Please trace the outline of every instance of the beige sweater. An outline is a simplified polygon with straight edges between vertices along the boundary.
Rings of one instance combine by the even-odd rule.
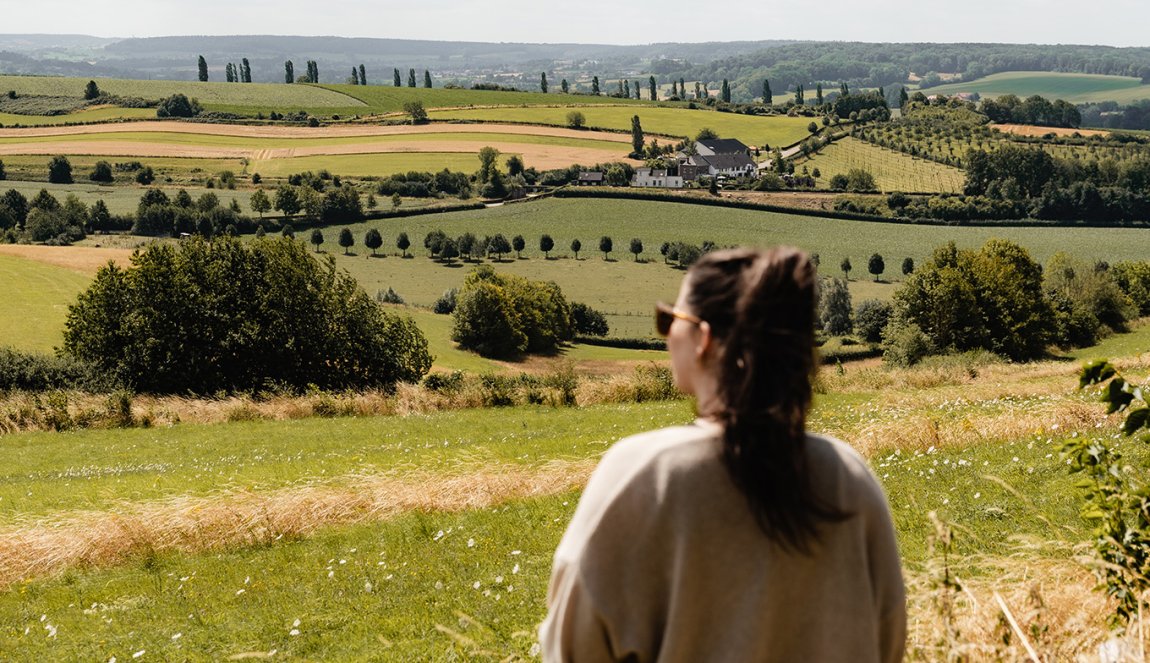
[[[544,661],[615,661],[656,662],[745,661],[890,663],[903,659],[906,623],[904,588],[892,521],[883,491],[863,460],[844,443],[827,437],[807,436],[809,463],[817,493],[852,516],[843,522],[824,526],[821,542],[809,557],[781,549],[766,538],[722,463],[720,429],[711,423],[646,432],[620,441],[607,452],[591,478],[556,554],[548,594],[548,614],[539,631]]]

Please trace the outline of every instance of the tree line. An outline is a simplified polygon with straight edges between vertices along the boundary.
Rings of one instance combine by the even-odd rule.
[[[284,80],[285,84],[304,83],[320,83],[319,64],[314,60],[306,60],[306,72],[297,77],[293,60],[285,60],[284,65]],[[225,64],[225,82],[252,83],[251,67],[248,58],[244,57],[238,66],[231,62]],[[344,82],[354,85],[369,85],[365,63],[361,63],[351,68],[351,75],[346,78]],[[203,55],[197,57],[198,81],[205,82],[210,81],[209,66]],[[425,69],[422,78],[422,88],[433,88],[430,70]],[[412,68],[408,71],[407,87],[416,87],[416,70]],[[395,67],[393,81],[395,87],[402,87],[403,83],[400,70]]]

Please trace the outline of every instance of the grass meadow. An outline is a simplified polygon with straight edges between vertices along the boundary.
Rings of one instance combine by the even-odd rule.
[[[324,169],[346,177],[372,177],[412,171],[437,172],[445,168],[455,171],[468,173],[476,171],[480,164],[477,151],[425,152],[403,152],[289,157],[252,160],[248,166],[249,171],[267,177],[286,177],[292,174],[307,171],[317,172]],[[501,154],[505,158],[511,154]]]
[[[820,186],[827,187],[831,178],[838,174],[846,175],[853,168],[863,168],[873,175],[879,190],[886,191],[957,193],[961,192],[965,181],[965,173],[959,169],[909,155],[898,151],[885,149],[851,137],[846,137],[827,146],[807,159],[795,162],[811,169],[818,168],[821,176],[817,181]]]
[[[72,166],[74,182],[85,182],[97,162],[106,161],[113,163],[124,161],[138,161],[153,168],[156,178],[156,184],[163,186],[169,182],[195,184],[224,171],[230,171],[238,176],[250,172],[242,158],[141,157],[129,154],[121,156],[67,155]],[[0,158],[4,163],[9,178],[0,187],[7,188],[25,186],[35,186],[37,191],[47,185],[49,155],[5,155]],[[117,184],[128,184],[123,193],[107,193],[111,197],[129,196],[137,190],[134,184],[134,172],[114,172]]]
[[[62,115],[45,116],[37,115],[30,116],[7,113],[0,113],[0,126],[6,127],[25,126],[44,126],[71,123],[90,123],[114,121],[128,119],[146,119],[155,117],[155,109],[120,108],[116,107],[100,107]]]
[[[232,190],[217,188],[209,189],[202,186],[175,186],[158,182],[148,187],[140,185],[110,186],[81,181],[83,172],[75,184],[58,184],[30,181],[5,181],[0,184],[0,190],[14,189],[22,193],[26,198],[31,199],[42,190],[46,190],[62,202],[71,193],[88,205],[92,205],[97,200],[103,200],[113,214],[136,213],[140,199],[148,188],[158,188],[173,197],[180,189],[186,190],[194,199],[206,193],[212,193],[219,197],[222,204],[227,205],[234,199],[238,201],[245,213],[250,214],[250,197],[255,189],[236,189]],[[84,166],[72,160],[74,171]],[[220,171],[206,171],[212,174]],[[145,238],[134,238],[139,241]]]
[[[421,88],[395,87],[389,84],[360,86],[342,84],[338,85],[323,85],[323,87],[357,99],[376,113],[402,112],[404,104],[411,101],[421,101],[426,108],[449,108],[475,106],[550,106],[625,105],[638,106],[651,105],[649,101],[643,101],[602,96],[564,94],[558,92],[558,82],[554,86],[555,92],[543,93],[434,88]]]
[[[377,660],[526,659],[532,657],[553,551],[578,499],[578,489],[601,453],[620,436],[693,418],[689,400],[568,408],[540,406],[444,412],[427,415],[239,422],[154,429],[13,434],[0,437],[7,458],[0,489],[7,553],[0,599],[0,651],[35,659],[208,660],[268,657]],[[1105,640],[1105,602],[1074,555],[1087,531],[1059,447],[1065,438],[1084,435],[1116,445],[1139,467],[1150,459],[1142,444],[1111,437],[1118,420],[1105,417],[1093,394],[1077,392],[1074,361],[1015,365],[969,359],[944,359],[913,370],[890,370],[867,363],[824,372],[810,427],[846,439],[868,458],[891,500],[908,582],[911,659],[941,660],[958,650],[973,659],[1022,660],[1022,646],[1001,636],[993,593],[1002,594],[1044,660],[1068,660]],[[955,537],[945,565],[933,539],[932,513],[951,525]],[[1150,373],[1150,355],[1120,362],[1132,378]],[[1131,341],[1117,336],[1095,351],[1109,355]],[[946,595],[943,572],[962,583],[962,593]],[[1142,348],[1150,341],[1150,325],[1129,336]]]
[[[0,344],[28,351],[49,353],[63,342],[63,331],[67,308],[90,281],[89,277],[80,273],[16,257],[0,255],[0,277],[6,285],[0,297],[5,314],[0,319]]]
[[[932,87],[924,93],[948,95],[977,92],[984,97],[992,97],[1010,94],[1023,98],[1037,94],[1052,99],[1062,99],[1072,103],[1082,103],[1108,101],[1127,103],[1142,99],[1150,99],[1150,85],[1144,85],[1139,78],[1088,74],[1019,71],[999,73],[971,81]]]
[[[364,102],[333,89],[314,85],[292,85],[267,83],[231,84],[215,82],[94,78],[100,90],[116,96],[160,99],[178,93],[197,99],[210,110],[218,106],[237,106],[275,109],[282,112],[302,109],[311,111],[338,108],[367,108]],[[15,90],[18,94],[83,97],[86,82],[91,79],[47,76],[22,76],[0,75],[0,90]],[[156,116],[152,109],[150,117]]]
[[[838,266],[848,256],[853,266],[851,285],[855,302],[868,298],[889,299],[895,287],[890,283],[875,283],[865,268],[870,255],[878,251],[886,260],[885,281],[900,279],[899,266],[905,256],[921,263],[935,247],[952,240],[962,247],[978,247],[991,237],[1014,240],[1027,248],[1042,263],[1057,251],[1068,251],[1084,260],[1104,259],[1110,261],[1143,259],[1143,231],[1132,229],[1044,228],[1000,228],[900,225],[816,218],[797,215],[645,201],[570,199],[551,199],[486,209],[431,216],[372,221],[350,226],[356,239],[355,256],[344,256],[335,243],[337,229],[326,230],[324,247],[371,293],[392,287],[411,304],[429,307],[446,289],[458,286],[471,266],[456,261],[450,266],[427,259],[421,240],[430,230],[441,229],[452,237],[468,231],[480,236],[502,233],[509,239],[522,233],[528,245],[520,261],[513,254],[495,267],[534,279],[555,280],[571,300],[584,302],[607,313],[615,336],[646,336],[650,334],[650,306],[656,299],[674,299],[683,272],[664,264],[658,250],[662,241],[713,242],[721,246],[739,244],[758,245],[791,244],[819,253],[825,274],[841,276]],[[368,228],[380,229],[388,257],[370,259],[360,243]],[[407,232],[413,245],[408,259],[399,258],[393,244],[399,232]],[[537,247],[542,233],[552,234],[556,248],[547,261]],[[627,251],[632,236],[643,240],[643,262],[636,263]],[[608,262],[596,248],[602,235],[612,236],[614,249]],[[584,248],[576,261],[569,249],[572,239],[580,239]]]
[[[639,115],[643,129],[647,132],[670,136],[694,138],[702,128],[710,128],[723,138],[736,138],[751,146],[783,146],[799,141],[809,135],[807,127],[812,118],[780,116],[761,117],[704,110],[662,107],[619,107],[605,106],[578,109],[585,116],[588,127],[630,131],[632,116]],[[529,107],[519,108],[466,109],[462,108],[429,112],[429,116],[436,120],[472,120],[492,122],[522,122],[566,126],[569,108]]]

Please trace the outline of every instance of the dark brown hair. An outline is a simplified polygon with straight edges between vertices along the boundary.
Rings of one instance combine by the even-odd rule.
[[[817,539],[819,522],[841,520],[847,516],[819,500],[811,484],[804,444],[806,416],[812,402],[812,381],[817,368],[814,347],[816,271],[807,254],[789,246],[766,250],[734,249],[710,252],[693,265],[688,274],[687,304],[690,311],[709,323],[716,346],[718,393],[716,410],[699,413],[715,419],[724,426],[724,461],[734,482],[743,493],[765,534],[780,545],[806,553]]]

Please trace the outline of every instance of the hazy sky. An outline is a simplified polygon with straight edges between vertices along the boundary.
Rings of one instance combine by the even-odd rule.
[[[122,1],[40,0],[33,2],[3,2],[1,33],[75,33],[110,37],[248,34],[312,35],[449,40],[634,44],[668,41],[698,42],[772,39],[1109,44],[1119,46],[1150,46],[1150,0],[946,0],[820,0],[813,2],[778,0],[729,0],[725,2],[686,0],[431,0],[396,2],[392,0],[154,0],[142,3]]]

